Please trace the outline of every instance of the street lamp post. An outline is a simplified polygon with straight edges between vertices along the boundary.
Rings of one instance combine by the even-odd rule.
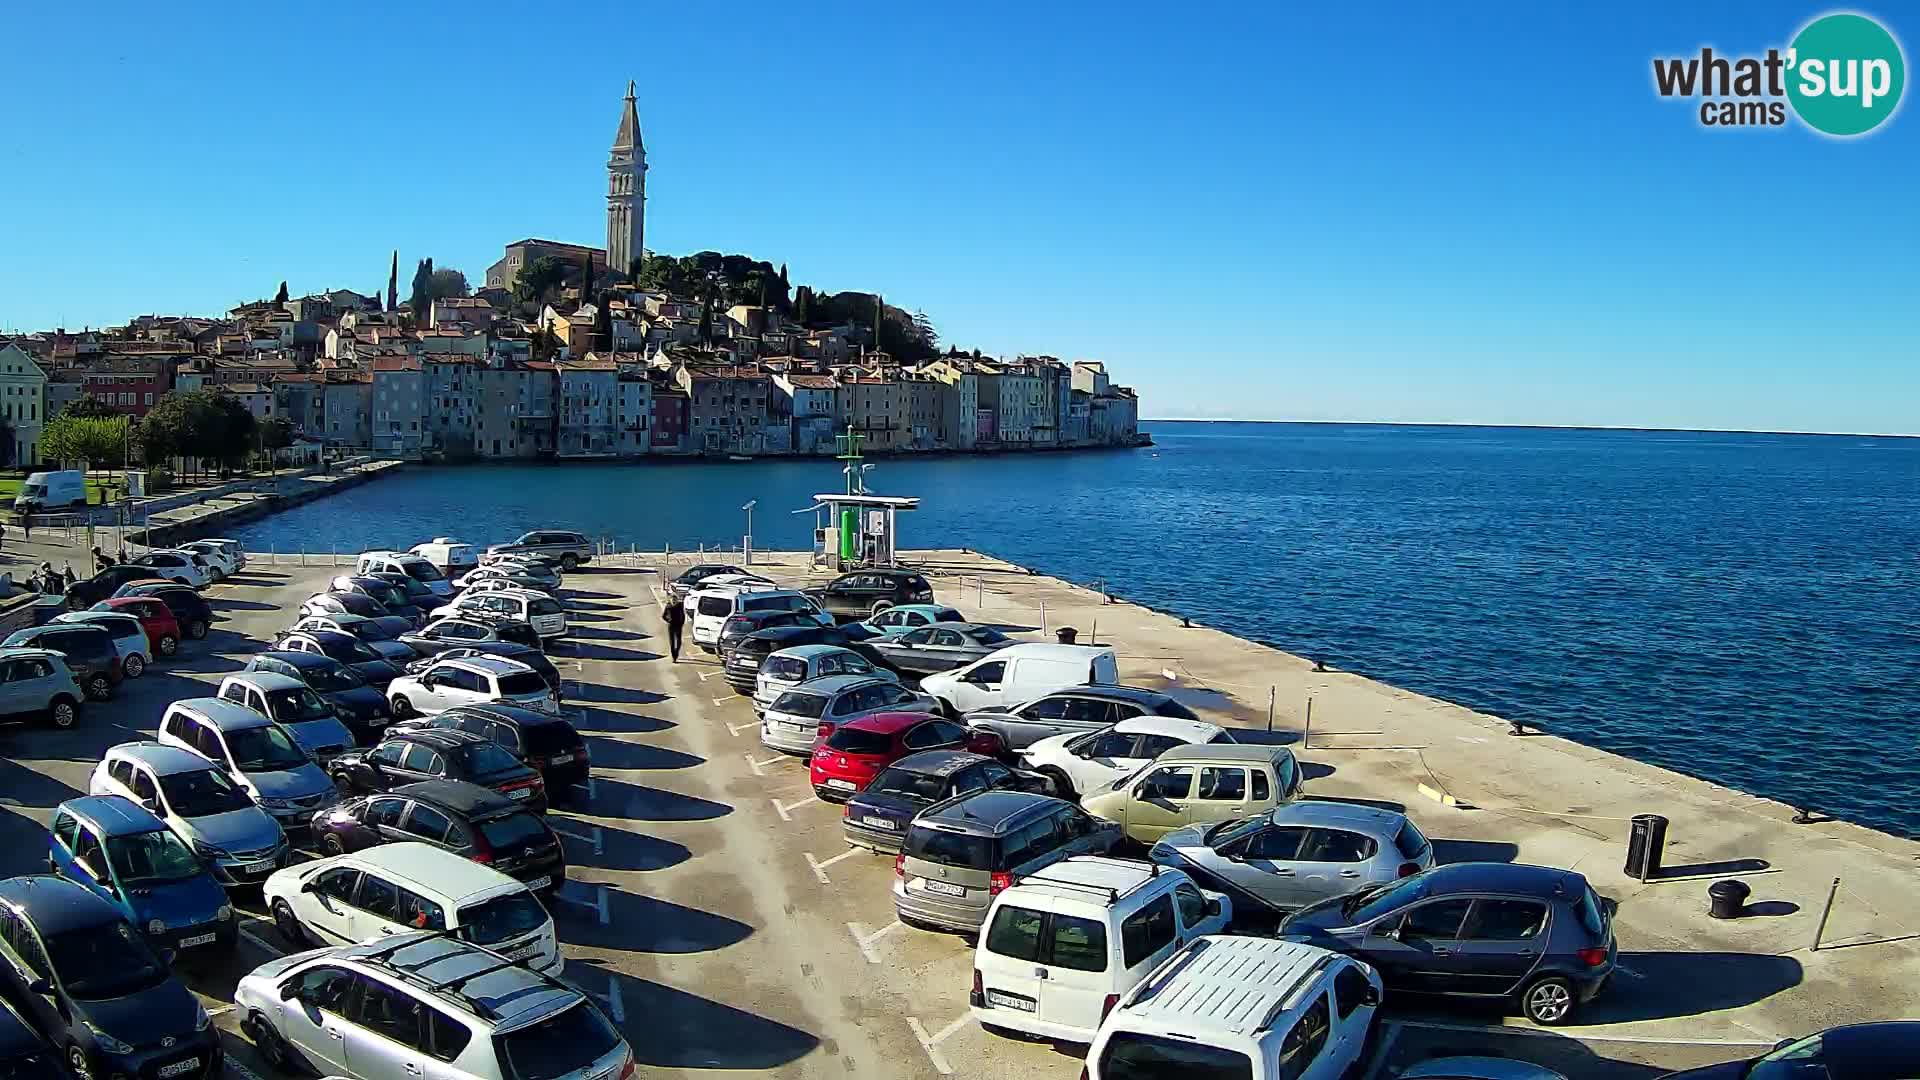
[[[757,500],[751,500],[742,507],[746,517],[746,529],[743,541],[743,557],[746,565],[752,565],[752,511],[757,504]]]

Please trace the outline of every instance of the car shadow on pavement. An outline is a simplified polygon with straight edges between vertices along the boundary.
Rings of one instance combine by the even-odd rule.
[[[1605,993],[1582,1008],[1575,1020],[1584,1026],[1703,1015],[1754,1004],[1799,984],[1803,978],[1802,964],[1793,957],[1769,954],[1698,951],[1674,952],[1621,952],[1618,957],[1618,972]]]
[[[617,600],[624,599],[621,595],[616,593],[592,591],[564,588],[563,592],[566,598],[571,599],[579,598],[588,599]]]
[[[618,621],[618,614],[602,614],[603,609],[585,607],[574,604],[567,613],[567,619],[572,632],[578,634],[581,624],[594,624]]]
[[[738,943],[753,934],[753,927],[738,920],[667,901],[605,886],[606,922],[602,922],[593,911],[579,904],[559,903],[553,907],[554,916],[566,924],[562,938],[571,945],[661,954],[688,954],[715,951]]]
[[[0,878],[47,872],[46,861],[48,850],[48,831],[38,820],[4,806],[0,806]],[[52,806],[80,793],[77,792],[59,797],[46,805]]]
[[[280,610],[282,605],[271,604],[248,600],[242,600],[225,597],[213,597],[208,599],[209,606],[216,612],[233,611],[269,611]]]
[[[707,760],[699,756],[664,747],[603,737],[590,737],[588,741],[590,761],[597,769],[630,770],[680,769],[702,764]]]
[[[590,865],[595,869],[619,871],[652,871],[666,869],[684,862],[691,856],[690,850],[679,843],[612,826],[599,826],[602,848],[598,853],[588,855],[577,843],[569,844],[569,857],[575,864]],[[562,826],[570,831],[578,831],[569,826]]]
[[[569,635],[575,639],[625,641],[642,640],[649,635],[629,630],[617,630],[594,626],[570,627]]]
[[[1236,727],[1229,729],[1234,742],[1249,745],[1283,746],[1297,744],[1300,740],[1299,733],[1288,730],[1279,730],[1269,731],[1262,728],[1247,728]],[[1230,707],[1221,707],[1225,711],[1230,711]],[[1185,702],[1190,706],[1195,703]]]
[[[617,648],[573,641],[564,651],[549,653],[550,656],[583,660],[606,661],[645,661],[663,659],[663,654],[638,650]]]
[[[592,812],[598,816],[620,818],[636,821],[699,821],[715,819],[733,813],[733,806],[706,799],[621,781],[596,777]]]
[[[642,714],[588,706],[581,706],[567,716],[575,729],[583,734],[619,734],[654,733],[678,726],[672,721]],[[575,708],[570,701],[568,708]]]
[[[1519,850],[1516,844],[1505,842],[1431,838],[1435,863],[1441,865],[1453,863],[1482,862],[1511,863],[1519,856]]]
[[[584,703],[652,705],[667,700],[667,695],[654,692],[623,687],[582,682],[570,700]]]
[[[1399,1026],[1376,1075],[1396,1077],[1418,1063],[1452,1057],[1498,1058],[1504,1061],[1523,1062],[1551,1070],[1561,1076],[1595,1080],[1643,1080],[1669,1072],[1668,1068],[1643,1062],[1603,1057],[1590,1046],[1570,1037],[1533,1028],[1504,1032],[1498,1030],[1466,1031],[1424,1027],[1416,1022]]]

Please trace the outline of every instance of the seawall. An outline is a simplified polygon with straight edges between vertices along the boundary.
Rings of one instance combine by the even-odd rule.
[[[397,460],[364,461],[332,472],[279,477],[271,491],[242,491],[185,505],[145,518],[145,528],[128,533],[130,540],[147,547],[166,547],[228,531],[234,525],[267,516],[277,511],[319,499],[384,476],[391,470],[403,467]]]

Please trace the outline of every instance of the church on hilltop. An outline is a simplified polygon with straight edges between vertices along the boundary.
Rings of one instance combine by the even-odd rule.
[[[551,257],[574,263],[588,257],[597,273],[613,272],[631,276],[637,273],[637,263],[644,257],[645,189],[647,165],[637,110],[634,83],[630,80],[607,165],[606,224],[605,247],[598,248],[530,237],[507,245],[502,258],[487,269],[486,287],[511,289],[521,269],[540,258]]]

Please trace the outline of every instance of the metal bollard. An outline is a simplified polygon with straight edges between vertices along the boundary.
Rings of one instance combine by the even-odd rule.
[[[1841,882],[1840,878],[1836,876],[1833,880],[1814,935],[1810,951],[1818,951],[1833,908]]]

